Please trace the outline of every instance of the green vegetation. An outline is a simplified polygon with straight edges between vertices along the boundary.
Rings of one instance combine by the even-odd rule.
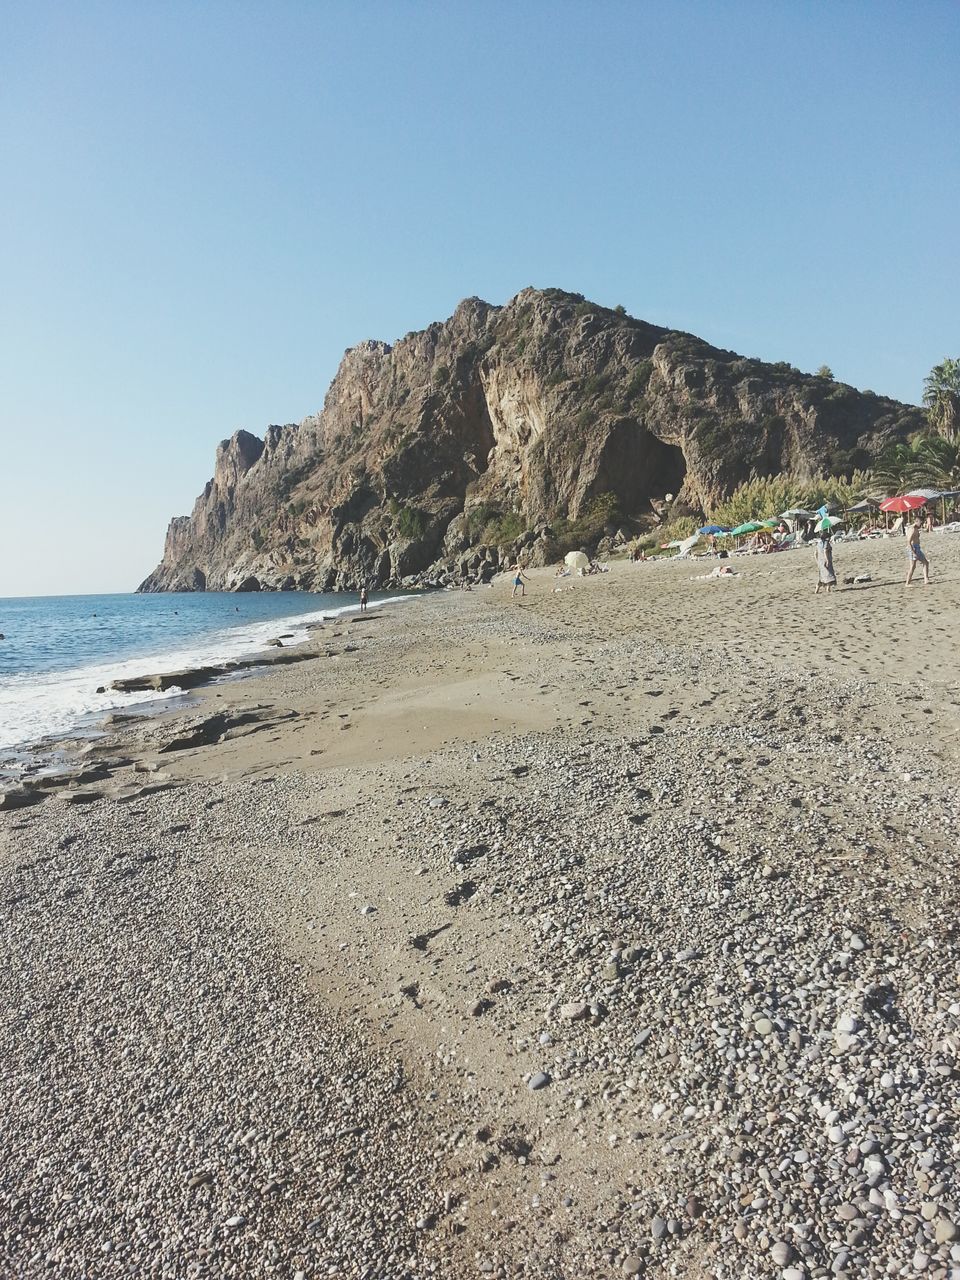
[[[738,486],[726,500],[714,506],[709,513],[710,519],[720,525],[734,527],[750,520],[774,517],[789,508],[815,510],[824,503],[835,503],[842,508],[850,506],[876,488],[876,481],[869,472],[854,472],[849,479],[830,477],[810,481],[785,473],[780,475],[761,477],[753,476]]]
[[[960,433],[960,359],[946,358],[932,369],[924,382],[923,403],[927,410],[928,419],[933,430],[942,436],[952,440]]]
[[[434,370],[433,377],[434,385],[440,387],[446,385],[450,379],[450,368],[445,364],[439,366]]]
[[[504,513],[489,504],[480,504],[470,510],[466,518],[466,531],[471,544],[502,545],[514,541],[526,531],[526,527],[521,516],[513,511]]]
[[[602,538],[607,524],[617,524],[620,519],[618,500],[614,494],[607,492],[595,496],[590,500],[583,514],[575,520],[559,518],[551,522],[553,540],[560,555],[589,546]]]
[[[822,379],[832,381],[835,379],[832,371],[828,365],[824,364],[819,367],[816,371],[815,376]]]
[[[653,360],[648,358],[639,362],[634,369],[623,391],[623,402],[625,407],[643,396],[646,391],[653,372]]]
[[[397,528],[401,537],[410,540],[416,540],[422,537],[426,533],[429,523],[429,518],[424,512],[412,507],[406,507],[399,509],[397,516]]]
[[[941,435],[918,436],[912,443],[901,443],[891,446],[878,458],[873,474],[878,487],[894,492],[903,492],[910,489],[927,487],[946,490],[960,487],[960,438],[951,439]]]
[[[263,547],[266,541],[263,532],[258,528],[254,528],[251,535],[251,539],[255,549],[259,552]]]
[[[626,309],[622,304],[617,304],[613,309],[615,314],[624,318],[627,314]]]

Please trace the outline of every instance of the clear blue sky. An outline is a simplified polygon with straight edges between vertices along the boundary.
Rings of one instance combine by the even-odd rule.
[[[752,355],[813,369],[826,361],[842,380],[916,402],[931,364],[960,352],[957,228],[960,223],[960,6],[952,3],[647,3],[615,0],[479,2],[125,3],[0,4],[0,595],[132,589],[159,558],[168,517],[187,512],[211,472],[215,444],[240,426],[255,431],[317,411],[344,349],[366,336],[389,340],[448,315],[464,295],[501,303],[526,285],[559,286]]]

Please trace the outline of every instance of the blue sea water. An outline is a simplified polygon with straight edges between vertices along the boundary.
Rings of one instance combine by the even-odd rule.
[[[151,695],[96,691],[118,678],[224,661],[254,654],[282,632],[293,632],[284,645],[300,644],[308,637],[307,625],[358,608],[358,596],[351,594],[278,593],[124,594],[48,597],[0,598],[0,741],[0,751],[9,751],[46,736],[68,733],[98,714],[132,704],[174,696],[170,693]],[[372,594],[371,607],[399,598]]]

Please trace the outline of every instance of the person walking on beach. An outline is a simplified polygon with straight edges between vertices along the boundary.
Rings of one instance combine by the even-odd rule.
[[[525,596],[525,582],[528,580],[524,574],[522,569],[522,565],[519,560],[515,566],[513,582],[512,598],[516,596],[519,587],[521,597]]]
[[[818,569],[818,579],[815,594],[819,594],[822,588],[825,588],[827,593],[836,589],[837,581],[833,563],[832,544],[830,536],[830,531],[825,529],[820,532],[819,539],[816,544],[816,554]]]
[[[368,592],[366,583],[362,583],[360,590],[360,608],[361,612],[367,612]]]
[[[921,566],[925,586],[930,584],[930,568],[928,560],[920,545],[921,524],[919,518],[915,518],[910,526],[907,539],[908,569],[904,585],[909,585],[918,564]]]

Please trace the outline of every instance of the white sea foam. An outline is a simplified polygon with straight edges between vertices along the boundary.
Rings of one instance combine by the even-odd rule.
[[[303,643],[308,638],[310,625],[360,608],[354,604],[339,608],[328,607],[312,613],[276,618],[212,632],[185,648],[55,672],[18,674],[0,679],[0,752],[8,752],[51,736],[62,736],[99,716],[129,706],[166,700],[181,695],[176,687],[161,693],[121,693],[108,687],[116,679],[165,672],[245,658],[264,650],[270,640],[284,633],[284,647]],[[370,602],[369,610],[385,604],[409,601],[410,596],[399,596]]]

